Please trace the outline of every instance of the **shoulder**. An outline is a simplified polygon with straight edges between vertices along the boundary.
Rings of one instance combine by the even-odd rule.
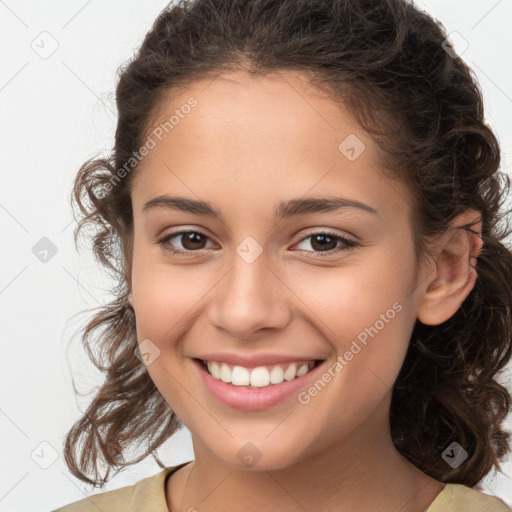
[[[442,491],[427,510],[426,512],[512,512],[512,509],[507,506],[504,502],[497,497],[484,494],[472,488],[459,484],[447,484]]]
[[[98,512],[98,510],[105,512],[168,512],[165,495],[165,481],[167,476],[182,465],[166,468],[155,475],[143,479],[134,484],[110,491],[104,492],[89,496],[83,499],[54,510],[51,512]]]

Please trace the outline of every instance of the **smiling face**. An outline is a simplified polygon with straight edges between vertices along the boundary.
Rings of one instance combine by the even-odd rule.
[[[407,191],[401,185],[383,178],[375,143],[331,100],[308,84],[304,77],[290,71],[255,79],[239,71],[196,83],[174,97],[158,122],[166,122],[178,109],[181,113],[158,141],[153,131],[155,146],[143,160],[131,186],[134,217],[134,242],[132,284],[138,341],[150,346],[151,362],[146,368],[162,395],[193,435],[195,450],[243,469],[246,453],[261,458],[254,467],[266,469],[285,467],[343,443],[358,432],[386,433],[392,385],[401,367],[416,318],[417,299],[413,287],[416,271]],[[255,390],[242,388],[233,399],[233,385],[211,378],[195,358],[213,354],[216,359],[248,368],[282,361],[319,361],[312,371],[295,380]],[[194,108],[180,109],[192,97],[198,102]]]

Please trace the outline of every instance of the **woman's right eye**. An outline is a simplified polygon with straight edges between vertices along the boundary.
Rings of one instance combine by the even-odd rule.
[[[203,249],[202,245],[204,245],[204,239],[210,240],[208,236],[198,231],[186,230],[182,230],[177,232],[168,234],[157,241],[164,249],[174,254],[181,256],[187,256],[187,253],[192,254]],[[181,241],[182,249],[176,249],[170,241],[175,238]]]

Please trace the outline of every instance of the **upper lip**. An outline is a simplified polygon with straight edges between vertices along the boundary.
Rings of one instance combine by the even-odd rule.
[[[196,358],[208,361],[224,362],[233,365],[237,365],[247,367],[252,367],[272,365],[276,365],[280,363],[287,363],[291,362],[319,360],[320,358],[312,356],[306,356],[265,353],[260,354],[244,355],[232,353],[209,353],[196,356]]]

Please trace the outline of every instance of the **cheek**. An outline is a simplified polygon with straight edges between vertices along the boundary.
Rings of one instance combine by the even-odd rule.
[[[306,306],[305,311],[309,321],[318,328],[343,360],[345,378],[351,383],[350,388],[357,388],[356,384],[367,388],[371,381],[381,379],[386,386],[391,386],[399,371],[407,349],[414,321],[411,311],[407,304],[407,288],[409,277],[405,266],[402,273],[389,270],[396,268],[397,264],[382,258],[378,264],[369,265],[367,261],[349,267],[318,271],[315,276],[295,277],[291,287]]]
[[[207,275],[198,275],[198,267],[169,265],[157,260],[155,256],[150,257],[134,252],[132,279],[133,292],[136,299],[136,330],[139,343],[145,343],[149,339],[156,348],[150,348],[158,356],[147,366],[147,370],[155,385],[171,408],[182,413],[181,419],[187,419],[189,394],[183,392],[183,387],[186,383],[186,369],[183,365],[183,341],[196,321],[200,303],[205,297],[213,285]]]
[[[194,321],[196,312],[201,300],[204,300],[215,281],[206,269],[201,271],[198,267],[188,266],[173,266],[154,262],[144,265],[134,264],[133,283],[133,288],[136,299],[136,317],[139,339],[150,337],[163,350],[166,342],[179,336],[181,332],[191,325]]]

